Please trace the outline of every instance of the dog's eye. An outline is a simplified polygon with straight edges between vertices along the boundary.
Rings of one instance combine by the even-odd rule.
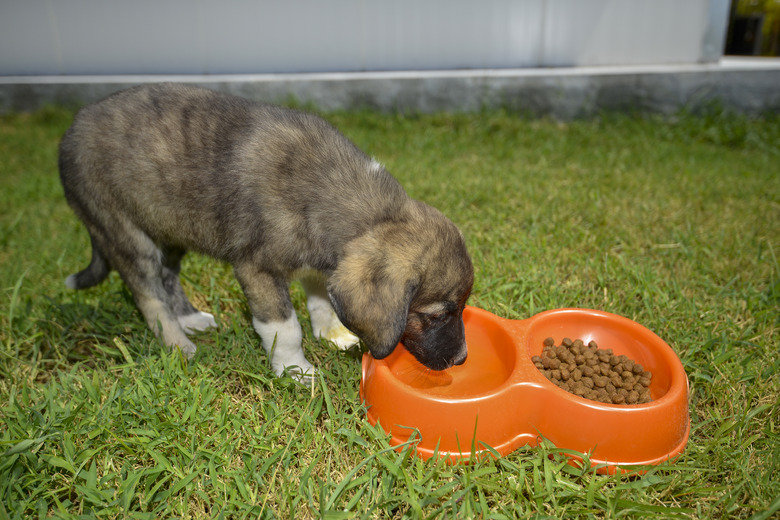
[[[431,325],[435,325],[440,323],[446,320],[447,316],[447,312],[440,312],[438,313],[424,314],[422,315],[424,319],[427,323]]]

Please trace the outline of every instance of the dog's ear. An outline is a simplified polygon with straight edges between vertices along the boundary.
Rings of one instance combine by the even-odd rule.
[[[393,247],[394,240],[376,230],[351,241],[347,246],[345,254],[328,280],[328,294],[336,314],[344,325],[361,338],[375,358],[381,359],[389,355],[400,341],[406,327],[410,304],[420,284],[420,277],[414,268],[414,263],[401,245]]]

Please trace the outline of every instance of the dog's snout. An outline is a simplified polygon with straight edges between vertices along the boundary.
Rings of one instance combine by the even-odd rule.
[[[467,359],[468,355],[468,353],[466,345],[464,344],[461,349],[461,350],[458,354],[453,360],[453,365],[460,365],[464,364]]]

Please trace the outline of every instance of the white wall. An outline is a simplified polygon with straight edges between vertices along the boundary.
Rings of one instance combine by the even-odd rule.
[[[681,63],[717,61],[723,48],[728,12],[729,0],[159,0],[0,0],[0,75],[139,74],[198,74],[533,67]]]

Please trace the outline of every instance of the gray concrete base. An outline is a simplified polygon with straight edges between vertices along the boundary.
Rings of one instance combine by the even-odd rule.
[[[95,101],[121,88],[146,82],[175,81],[192,83],[270,103],[296,102],[326,111],[366,108],[379,110],[412,112],[461,111],[473,112],[488,108],[503,108],[535,116],[547,115],[562,119],[589,117],[604,111],[631,111],[669,114],[684,109],[695,111],[717,104],[735,112],[751,115],[780,112],[780,59],[728,58],[715,64],[655,66],[489,70],[237,75],[130,76],[0,76],[0,112],[33,110],[49,104],[76,106]]]

